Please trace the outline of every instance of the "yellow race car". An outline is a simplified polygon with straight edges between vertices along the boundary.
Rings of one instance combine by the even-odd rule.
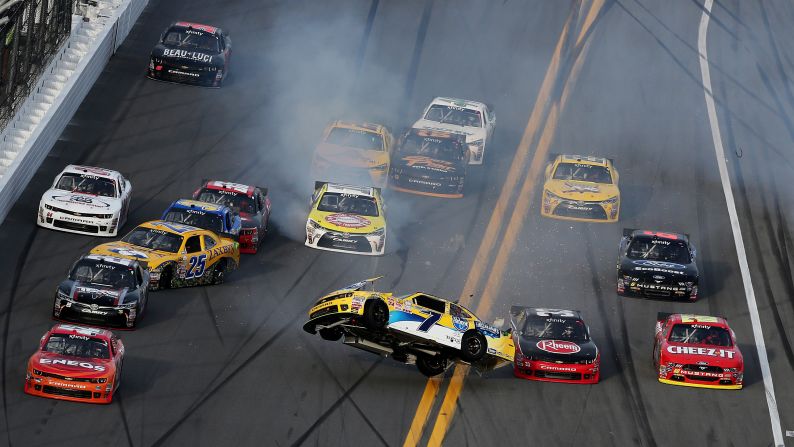
[[[425,293],[417,292],[402,296],[395,296],[391,293],[366,290],[377,278],[372,278],[351,285],[322,297],[309,311],[309,321],[304,324],[303,329],[311,334],[319,333],[324,340],[335,341],[343,337],[345,344],[392,358],[405,364],[415,364],[424,375],[433,376],[443,373],[453,362],[460,362],[471,364],[481,371],[488,371],[513,362],[515,347],[511,332],[501,330],[478,319],[471,311],[456,303]]]
[[[317,147],[314,154],[312,165],[312,174],[314,178],[320,178],[339,182],[384,187],[386,183],[390,160],[390,154],[393,143],[393,138],[387,127],[378,124],[335,121],[324,130],[322,141]]]
[[[325,250],[341,252],[348,252],[366,255],[383,255],[385,251],[386,231],[386,222],[382,197],[379,188],[366,187],[320,182],[315,182],[315,191],[311,200],[312,207],[307,220],[305,246]]]
[[[150,271],[150,290],[169,288],[223,283],[225,274],[239,267],[239,244],[232,239],[219,236],[213,232],[187,225],[163,221],[150,221],[139,225],[119,241],[102,244],[92,249],[90,253],[132,259],[145,263]]]
[[[541,211],[541,215],[547,217],[583,221],[606,222],[615,222],[619,220],[620,200],[620,192],[618,186],[618,173],[610,159],[589,156],[571,155],[559,155],[546,167]]]

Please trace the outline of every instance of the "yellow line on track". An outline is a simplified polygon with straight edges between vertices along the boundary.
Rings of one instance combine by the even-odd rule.
[[[429,378],[421,399],[416,411],[411,427],[403,445],[405,447],[415,446],[420,440],[422,432],[428,418],[431,409],[439,390],[441,383],[441,378]]]

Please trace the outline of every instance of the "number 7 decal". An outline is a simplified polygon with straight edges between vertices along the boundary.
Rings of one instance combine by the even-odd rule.
[[[441,318],[441,314],[433,313],[431,312],[429,317],[421,323],[419,327],[417,331],[426,332]]]

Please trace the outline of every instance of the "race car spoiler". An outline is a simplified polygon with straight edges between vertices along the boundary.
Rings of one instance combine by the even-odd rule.
[[[383,275],[375,277],[366,279],[360,281],[344,287],[338,290],[352,291],[356,291],[364,289],[368,284],[374,284],[374,282],[384,277]]]
[[[334,183],[337,184],[345,186],[344,185],[344,184],[326,181],[315,181],[314,186],[314,190],[315,192],[320,189],[323,185],[330,183]],[[381,192],[381,188],[380,187],[368,186],[368,185],[364,187],[366,187],[371,188],[379,193]],[[352,186],[360,188],[363,186],[351,185],[345,185],[348,186]]]
[[[677,313],[665,312],[658,312],[657,315],[657,322],[662,322],[668,319],[669,316],[676,314]],[[725,321],[729,320],[726,317],[722,316],[718,316],[718,317],[724,319]]]

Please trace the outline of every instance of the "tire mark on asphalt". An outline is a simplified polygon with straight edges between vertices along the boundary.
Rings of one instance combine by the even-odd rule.
[[[410,65],[407,74],[404,90],[403,102],[400,108],[400,112],[398,116],[403,119],[407,116],[410,100],[413,94],[419,66],[429,25],[430,18],[435,0],[425,0],[425,4],[421,18],[413,51]]]
[[[206,286],[199,288],[201,289],[202,301],[209,316],[212,321],[212,325],[215,333],[222,346],[225,345],[223,337],[218,326],[218,322],[213,310],[212,306],[210,302],[209,295]]]
[[[355,66],[356,78],[359,78],[365,57],[369,39],[374,24],[374,20],[376,16],[380,0],[372,0],[367,18],[364,32],[360,43],[356,53]]]
[[[114,396],[117,403],[119,407],[124,428],[129,447],[134,447],[127,416],[124,408],[122,395],[120,388]]]
[[[350,399],[350,396],[364,381],[383,361],[385,357],[381,357],[369,367],[369,369],[338,399],[291,445],[295,447],[302,445],[305,442],[315,429],[319,427],[344,401]],[[385,445],[388,445],[376,430],[376,434]]]

